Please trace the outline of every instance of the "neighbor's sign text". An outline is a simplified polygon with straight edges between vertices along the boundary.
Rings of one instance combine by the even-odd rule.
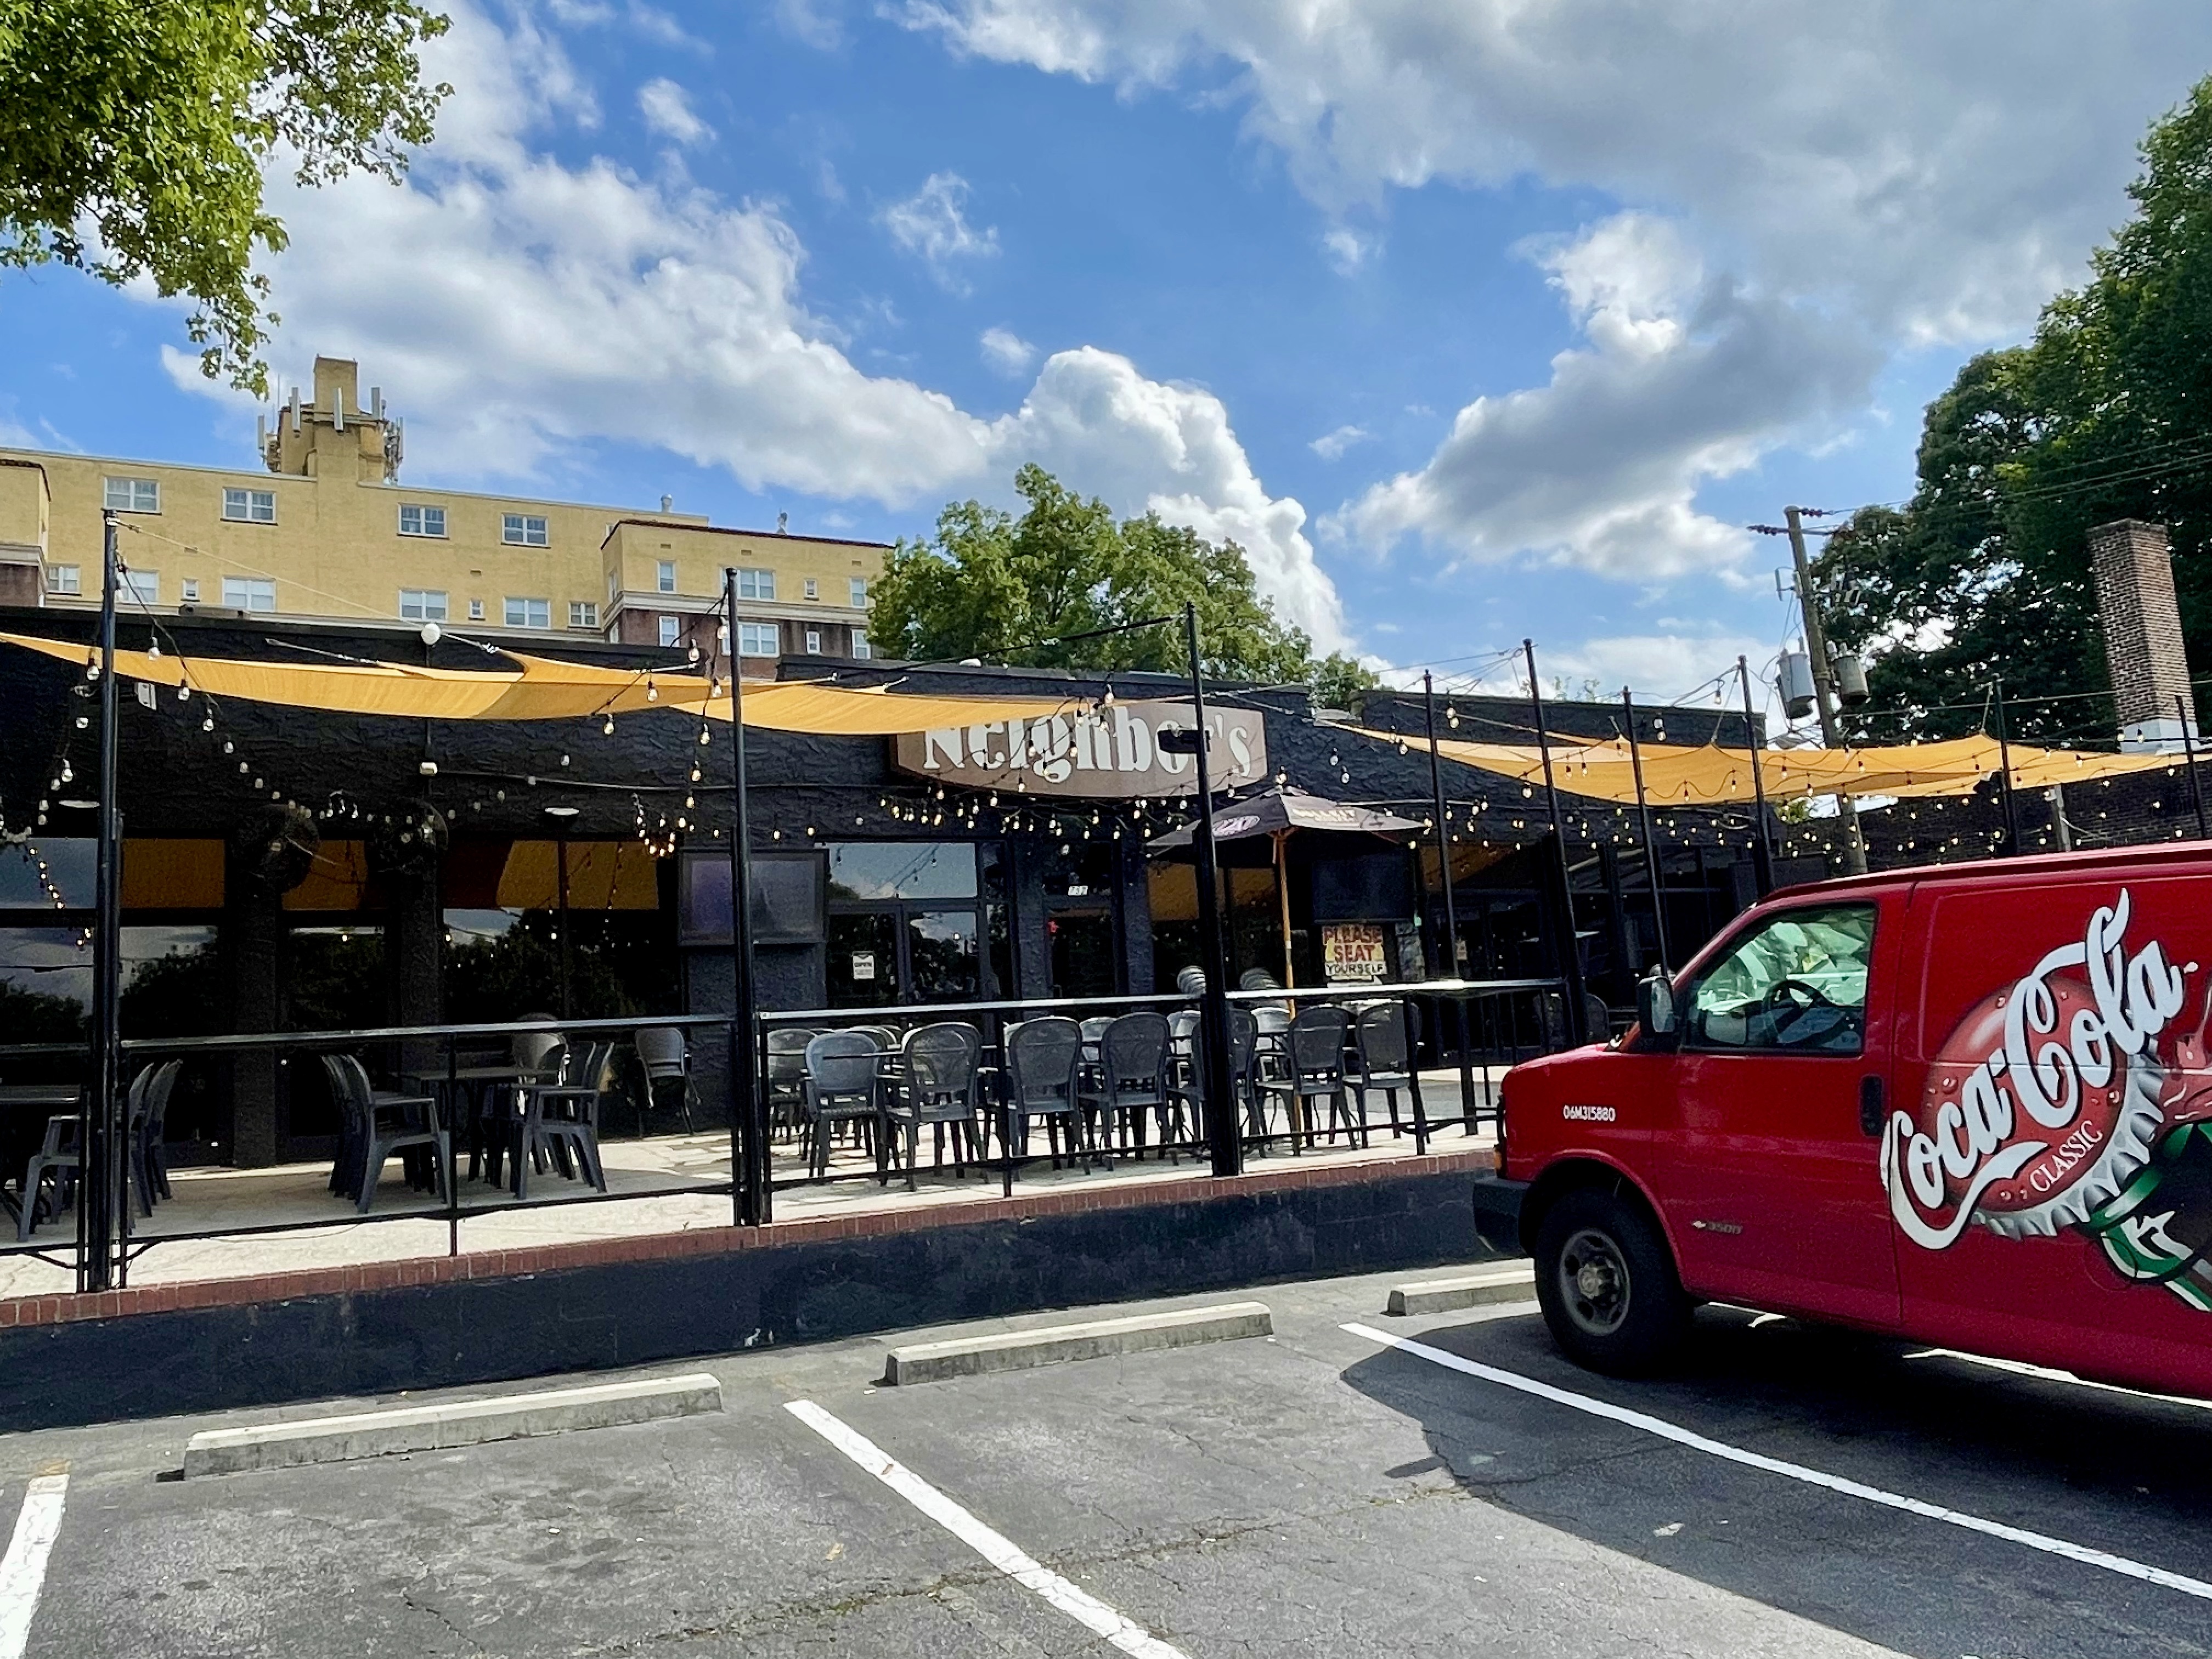
[[[1188,795],[1196,791],[1194,755],[1163,751],[1158,740],[1162,732],[1190,730],[1194,723],[1191,704],[1163,701],[1133,702],[1026,719],[1019,717],[901,735],[895,739],[895,762],[901,769],[955,784],[1062,796],[1122,798]],[[1207,713],[1209,780],[1216,790],[1256,784],[1267,772],[1264,718],[1255,710],[1210,708]]]

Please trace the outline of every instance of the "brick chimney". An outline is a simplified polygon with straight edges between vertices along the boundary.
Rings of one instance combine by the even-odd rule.
[[[2167,530],[2165,526],[2124,519],[2093,528],[2087,538],[2123,751],[2179,752],[2185,728],[2192,738],[2197,728],[2172,570]]]

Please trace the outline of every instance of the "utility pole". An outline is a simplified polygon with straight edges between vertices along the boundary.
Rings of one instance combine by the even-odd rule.
[[[1819,607],[1814,599],[1800,507],[1785,507],[1786,532],[1791,548],[1805,641],[1815,690],[1815,707],[1825,747],[1833,750],[1843,747],[1836,714],[1837,702],[1832,665]],[[1846,832],[1844,851],[1847,872],[1854,874],[1866,873],[1866,857],[1854,801],[1848,793],[1838,793],[1839,808]]]

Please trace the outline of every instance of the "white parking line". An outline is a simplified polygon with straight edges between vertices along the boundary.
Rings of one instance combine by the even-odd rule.
[[[1156,1638],[1122,1614],[1041,1564],[950,1498],[945,1496],[853,1429],[812,1401],[787,1401],[787,1409],[860,1466],[980,1554],[993,1565],[1134,1659],[1187,1659],[1180,1650]]]
[[[1394,1336],[1359,1323],[1346,1323],[1341,1329],[1447,1368],[1590,1414],[1616,1421],[1716,1457],[2060,1557],[2211,1601],[2212,1583],[2058,1538],[2004,1524],[1716,1441],[1661,1419],[1477,1362],[1418,1341]]]
[[[0,1559],[0,1659],[22,1659],[42,1587],[47,1560],[63,1517],[68,1479],[65,1470],[36,1476],[31,1481],[6,1555]]]

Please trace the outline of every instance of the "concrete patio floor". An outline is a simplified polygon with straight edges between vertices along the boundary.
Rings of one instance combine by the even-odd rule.
[[[447,1255],[453,1243],[444,1206],[433,1194],[410,1189],[397,1158],[386,1165],[368,1218],[329,1191],[327,1162],[250,1170],[193,1169],[172,1172],[173,1198],[159,1204],[151,1220],[133,1214],[133,1244],[148,1247],[131,1262],[128,1283],[138,1285],[194,1281]],[[514,1200],[505,1187],[467,1179],[465,1154],[458,1198],[462,1208],[497,1207],[459,1221],[458,1249],[465,1253],[728,1226],[733,1220],[730,1194],[707,1190],[730,1179],[730,1138],[722,1131],[602,1143],[609,1193],[622,1201],[572,1202],[592,1189],[551,1171],[531,1176],[527,1200]],[[775,1220],[917,1207],[954,1209],[1001,1196],[1000,1171],[933,1167],[930,1139],[922,1139],[916,1190],[907,1191],[902,1170],[879,1186],[872,1157],[841,1145],[831,1159],[832,1182],[786,1186],[773,1194]],[[1203,1163],[1117,1158],[1112,1170],[1051,1169],[1041,1126],[1031,1138],[1036,1160],[1018,1170],[1014,1192],[1185,1180],[1203,1170]],[[1413,1136],[1392,1137],[1381,1099],[1373,1101],[1370,1149],[1327,1142],[1297,1157],[1298,1164],[1325,1167],[1412,1158]],[[0,1255],[0,1297],[52,1294],[74,1289],[72,1270],[32,1255]],[[1433,1112],[1461,1106],[1456,1072],[1423,1074],[1423,1092]],[[1433,1150],[1455,1151],[1494,1144],[1492,1127],[1471,1139],[1453,1115],[1431,1134]],[[801,1182],[807,1169],[795,1140],[778,1139],[771,1160],[775,1181]],[[66,1257],[73,1244],[73,1212],[34,1233],[33,1241]],[[1287,1146],[1247,1166],[1277,1169],[1294,1162]],[[275,1229],[212,1240],[188,1236],[216,1230]]]

